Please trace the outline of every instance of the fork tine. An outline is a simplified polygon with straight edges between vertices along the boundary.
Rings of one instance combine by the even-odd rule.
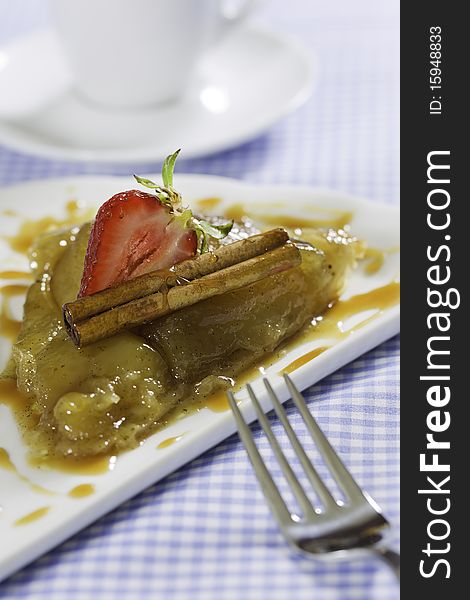
[[[317,471],[308,457],[291,425],[281,404],[278,398],[267,379],[263,380],[277,415],[281,422],[296,453],[309,480],[313,488],[317,493],[322,503],[325,508],[337,508],[338,506],[333,496],[322,480]]]
[[[247,384],[247,389],[253,404],[257,413],[258,419],[261,425],[282,470],[284,475],[296,497],[303,512],[303,516],[315,516],[315,510],[285,456],[285,455],[272,431],[270,424],[260,405],[258,400],[255,395],[251,386]]]
[[[355,499],[364,498],[364,494],[359,486],[337,454],[320,428],[307,406],[303,397],[297,389],[289,376],[284,374],[285,381],[294,401],[326,464],[338,484],[350,499]]]
[[[285,525],[291,521],[291,515],[271,476],[264,462],[252,437],[251,430],[245,422],[232,392],[228,390],[227,394],[228,400],[235,418],[240,437],[244,445],[249,458],[264,495],[268,502],[272,511],[281,526]]]

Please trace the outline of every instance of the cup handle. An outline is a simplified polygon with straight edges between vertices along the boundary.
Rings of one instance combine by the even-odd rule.
[[[235,27],[247,19],[254,12],[266,2],[266,0],[242,0],[239,6],[230,11],[224,10],[224,3],[222,2],[222,6],[217,38],[219,39],[229,32]]]

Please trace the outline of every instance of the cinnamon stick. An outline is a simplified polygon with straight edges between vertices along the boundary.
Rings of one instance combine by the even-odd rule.
[[[216,250],[182,262],[167,270],[158,270],[134,278],[89,296],[82,297],[63,306],[64,319],[68,322],[73,324],[139,298],[156,293],[164,287],[168,288],[176,285],[180,282],[189,281],[202,277],[255,257],[282,245],[288,241],[288,234],[284,229],[278,228],[226,245],[221,246]]]
[[[301,261],[300,251],[292,244],[285,245],[250,259],[188,282],[183,285],[172,287],[166,291],[157,292],[131,301],[77,323],[65,318],[66,329],[76,345],[81,347],[111,336],[119,332],[154,320],[175,311],[215,296],[244,287],[265,278],[297,266]]]

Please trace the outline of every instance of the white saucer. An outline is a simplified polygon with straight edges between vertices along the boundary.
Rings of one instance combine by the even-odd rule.
[[[201,156],[232,147],[258,135],[281,117],[303,103],[311,93],[315,70],[311,57],[290,40],[273,33],[242,26],[206,56],[186,97],[177,103],[139,111],[114,111],[96,107],[75,96],[66,67],[62,61],[54,34],[48,31],[24,37],[0,49],[0,142],[21,151],[58,159],[120,163],[160,160],[176,148],[184,148],[184,158]]]

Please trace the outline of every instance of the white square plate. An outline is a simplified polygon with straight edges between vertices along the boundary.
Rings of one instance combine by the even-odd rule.
[[[234,433],[236,428],[230,411],[214,412],[206,408],[179,420],[148,438],[140,447],[118,457],[113,470],[99,475],[84,475],[34,469],[26,462],[26,451],[9,410],[5,405],[0,405],[0,446],[7,450],[18,471],[29,480],[56,493],[47,497],[37,492],[14,472],[0,468],[0,580],[64,540],[102,515]],[[301,214],[305,207],[318,207],[322,210],[352,211],[351,231],[372,247],[386,249],[399,246],[399,215],[398,208],[364,201],[333,191],[288,186],[260,187],[228,179],[208,176],[178,175],[176,185],[190,204],[200,198],[217,197],[223,199],[220,208],[241,202],[255,212],[258,207],[265,212],[274,204],[285,203],[290,215]],[[133,186],[130,178],[106,177],[78,177],[70,179],[40,181],[0,190],[0,236],[11,235],[25,217],[32,219],[47,215],[62,216],[67,200],[76,199],[85,205],[95,207],[115,193]],[[379,312],[375,318],[349,336],[342,339],[314,360],[298,369],[292,376],[299,388],[304,389],[399,332],[399,305]],[[389,253],[383,267],[374,274],[366,274],[361,264],[351,275],[343,297],[366,292],[389,283],[398,277],[399,254]],[[266,371],[271,383],[283,401],[288,398],[278,371],[320,343],[311,341],[290,351]],[[0,238],[1,269],[27,269],[26,258],[16,253]],[[14,526],[16,520],[45,506],[50,508],[43,517],[26,525]],[[78,499],[66,495],[75,486],[92,483],[95,488],[94,494]],[[10,352],[10,343],[0,337],[0,359],[2,368]],[[240,392],[241,406],[248,420],[254,420],[254,415],[244,395]],[[156,449],[162,441],[185,433],[177,443]],[[262,396],[261,380],[253,384]],[[17,211],[19,216],[8,215],[9,210]]]

